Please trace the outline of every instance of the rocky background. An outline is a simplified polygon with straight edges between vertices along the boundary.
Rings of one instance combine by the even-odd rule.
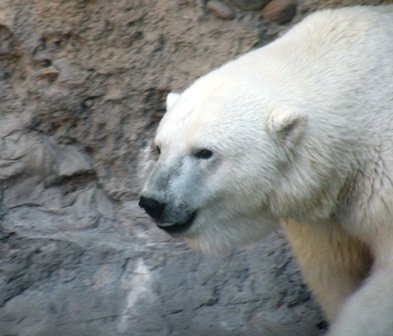
[[[268,42],[306,14],[319,8],[362,3],[374,4],[392,1],[330,1],[248,0],[208,1],[186,0],[67,0],[0,0],[0,336],[159,336],[320,335],[327,326],[300,278],[283,237],[278,233],[257,244],[220,256],[204,256],[161,233],[138,208],[136,198],[147,169],[146,159],[155,127],[163,114],[165,95],[172,90],[182,90],[197,77],[235,56]]]

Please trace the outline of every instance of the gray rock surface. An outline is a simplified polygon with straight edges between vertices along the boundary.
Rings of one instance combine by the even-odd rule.
[[[260,8],[267,4],[270,0],[228,0],[226,1],[232,5],[244,10],[255,10]]]
[[[90,1],[0,0],[0,332],[0,336],[115,336],[119,335],[154,336],[319,335],[323,326],[322,319],[301,279],[282,236],[275,234],[260,243],[220,256],[207,256],[191,251],[181,242],[173,240],[157,229],[136,206],[137,195],[148,166],[149,140],[158,121],[164,112],[164,98],[169,90],[182,90],[195,78],[231,58],[267,41],[269,28],[262,24],[258,12],[244,12],[228,22],[207,14],[206,2],[153,0]]]
[[[290,22],[296,14],[297,8],[297,0],[273,0],[267,4],[262,10],[261,14],[266,20],[280,24],[284,24]]]
[[[221,1],[211,0],[207,2],[206,6],[207,10],[217,17],[223,19],[227,20],[234,19],[236,15],[232,8]]]

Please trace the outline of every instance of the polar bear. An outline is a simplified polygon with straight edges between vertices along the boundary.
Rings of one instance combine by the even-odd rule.
[[[213,251],[250,242],[265,236],[281,223],[307,282],[330,322],[329,336],[393,336],[393,6],[377,7],[359,7],[317,12],[308,17],[274,42],[244,55],[201,77],[181,94],[168,94],[167,112],[161,121],[154,142],[159,157],[144,185],[139,202],[160,228],[175,236],[184,238],[193,246],[205,251]]]

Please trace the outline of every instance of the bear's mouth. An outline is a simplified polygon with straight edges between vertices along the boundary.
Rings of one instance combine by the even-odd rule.
[[[161,229],[165,231],[172,236],[178,236],[187,231],[192,225],[196,217],[197,211],[193,211],[186,221],[179,223],[157,223],[157,226]]]

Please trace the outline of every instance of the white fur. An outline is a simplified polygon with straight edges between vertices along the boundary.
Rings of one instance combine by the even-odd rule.
[[[393,5],[382,8],[359,7],[322,11],[310,16],[276,41],[230,62],[202,77],[180,95],[168,96],[168,110],[159,127],[155,142],[161,149],[161,156],[142,192],[174,206],[173,218],[182,218],[182,212],[176,213],[177,208],[199,210],[195,222],[183,236],[193,245],[208,251],[245,243],[262,237],[275,228],[274,221],[290,219],[297,220],[305,225],[335,227],[368,246],[374,255],[377,264],[365,284],[347,300],[332,327],[329,336],[385,336],[393,334],[393,251],[393,189]],[[207,148],[215,152],[211,160],[193,159],[192,152],[199,148]]]
[[[168,109],[171,108],[178,99],[180,96],[180,94],[172,92],[171,92],[167,95],[166,104],[166,105]]]

